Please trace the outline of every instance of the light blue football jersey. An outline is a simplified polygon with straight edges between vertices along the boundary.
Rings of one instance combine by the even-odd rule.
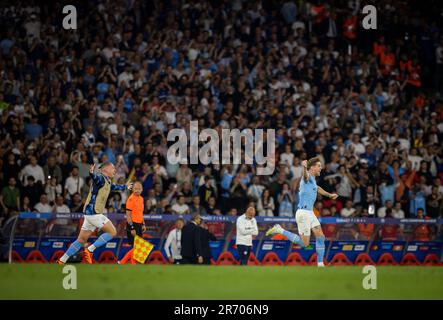
[[[302,209],[312,211],[317,197],[317,186],[316,182],[315,177],[312,176],[308,174],[308,181],[306,182],[302,176],[301,180],[299,194],[299,198],[298,209]]]

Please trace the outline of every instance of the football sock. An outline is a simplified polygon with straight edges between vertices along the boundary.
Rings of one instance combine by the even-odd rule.
[[[88,249],[90,252],[94,252],[95,249],[105,244],[110,240],[113,238],[109,233],[103,233],[93,244],[88,247]]]
[[[66,263],[69,258],[70,257],[80,250],[81,246],[82,247],[81,243],[77,240],[76,241],[72,243],[65,253],[60,259],[63,263]]]
[[[296,234],[290,232],[286,230],[283,230],[282,234],[287,237],[290,241],[299,245],[304,248],[305,246],[305,245],[302,240],[300,236]]]
[[[317,258],[317,262],[323,262],[325,250],[325,237],[323,236],[321,236],[316,238],[316,248]]]

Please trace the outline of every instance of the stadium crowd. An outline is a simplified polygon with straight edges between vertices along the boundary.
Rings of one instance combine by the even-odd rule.
[[[77,8],[78,20],[77,30],[63,30],[62,25],[62,7],[60,3],[36,5],[29,1],[17,1],[0,11],[0,145],[1,217],[2,221],[19,211],[62,212],[80,212],[88,192],[90,163],[111,161],[117,168],[115,180],[123,184],[129,179],[142,181],[146,213],[166,214],[241,215],[251,201],[256,206],[258,215],[293,217],[298,200],[297,192],[302,171],[301,160],[317,156],[323,161],[323,172],[317,183],[326,190],[340,194],[337,200],[317,198],[316,215],[349,217],[368,216],[402,218],[418,217],[435,218],[443,216],[443,25],[435,7],[442,7],[439,1],[430,1],[427,12],[417,10],[403,1],[391,0],[378,5],[378,30],[364,30],[361,25],[363,1],[168,1],[83,1]],[[257,176],[255,165],[173,165],[167,161],[167,133],[174,128],[188,128],[190,120],[198,120],[199,128],[253,128],[276,129],[277,165],[273,175]],[[114,192],[109,199],[106,212],[123,212],[127,192]]]

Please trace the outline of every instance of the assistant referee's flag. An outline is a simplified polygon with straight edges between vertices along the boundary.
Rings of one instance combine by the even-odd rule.
[[[142,238],[136,235],[134,239],[133,258],[136,261],[140,263],[144,264],[147,258],[153,249],[154,245],[150,243]]]

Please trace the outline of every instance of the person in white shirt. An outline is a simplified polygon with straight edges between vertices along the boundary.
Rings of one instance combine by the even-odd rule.
[[[166,180],[167,178],[168,180],[168,175],[166,170],[159,162],[158,156],[153,156],[152,161],[152,168],[156,175],[157,175]]]
[[[182,229],[184,225],[184,221],[181,217],[175,221],[175,228],[170,231],[168,235],[167,239],[164,245],[164,249],[166,253],[168,260],[172,263],[176,264],[180,264],[182,259],[181,252],[181,237]]]
[[[84,144],[87,148],[91,147],[95,144],[96,140],[93,131],[93,126],[89,125],[90,126],[87,126],[86,130],[82,135],[83,140],[84,138]]]
[[[53,212],[56,213],[70,213],[70,209],[69,208],[64,202],[64,197],[62,196],[57,196],[55,203],[55,204],[52,209]]]
[[[50,206],[48,202],[48,198],[46,194],[42,194],[40,197],[40,202],[35,205],[34,208],[37,212],[43,213],[47,213],[52,211],[52,207]]]
[[[110,110],[110,104],[106,103],[104,103],[99,109],[97,113],[98,118],[104,122],[104,121],[114,117],[114,113],[111,111]],[[93,130],[88,129],[86,129],[90,131],[84,132],[88,134],[88,135],[93,134]],[[90,145],[93,145],[95,142],[95,140],[93,144],[93,142],[90,142]]]
[[[238,218],[236,223],[236,227],[237,232],[236,237],[236,244],[240,259],[241,265],[247,265],[249,257],[251,252],[252,246],[252,237],[258,235],[258,228],[257,223],[255,217],[255,207],[248,207],[245,213]]]
[[[122,82],[126,87],[130,87],[130,83],[133,79],[134,78],[132,73],[131,70],[131,66],[130,64],[126,64],[123,72],[119,74],[118,79],[118,85],[121,86],[122,86]]]
[[[412,164],[412,168],[418,171],[420,170],[420,165],[423,159],[422,157],[418,155],[418,151],[416,148],[412,148],[409,155],[408,154],[408,159],[411,163]]]
[[[30,19],[24,24],[24,27],[26,31],[27,36],[30,38],[35,38],[39,39],[40,38],[41,24],[39,20],[37,20],[37,16],[34,12],[30,15]]]
[[[303,167],[301,164],[299,157],[294,157],[293,160],[290,170],[292,181],[299,179],[302,177]]]
[[[341,217],[348,218],[346,217],[351,217],[355,214],[356,210],[356,209],[352,207],[352,202],[351,200],[347,200],[345,206],[341,211],[340,213]]]
[[[179,195],[177,203],[174,204],[171,208],[174,214],[178,214],[181,215],[185,214],[189,214],[190,210],[189,211],[189,207],[185,202],[185,198],[183,194]]]
[[[364,153],[366,150],[364,146],[360,141],[360,137],[358,134],[354,134],[353,137],[352,141],[350,144],[354,149],[354,154],[358,156]]]
[[[293,163],[294,155],[291,151],[291,147],[290,145],[286,145],[285,148],[285,152],[280,155],[280,161],[281,163],[285,163],[288,167],[292,165]]]
[[[393,206],[391,201],[390,200],[386,200],[385,202],[385,206],[380,208],[377,210],[377,214],[378,218],[384,218],[388,215],[386,213],[387,209],[390,209],[392,211]]]
[[[392,217],[398,219],[403,219],[405,218],[405,214],[403,210],[401,208],[401,203],[399,202],[398,201],[395,205],[394,209],[392,211]]]
[[[45,187],[45,192],[48,198],[48,201],[53,203],[54,202],[55,202],[57,196],[62,194],[62,188],[61,184],[57,183],[57,181],[56,177],[50,177],[52,178],[48,180]]]
[[[23,184],[23,186],[27,186],[27,181],[26,177],[30,176],[34,177],[36,184],[39,180],[44,186],[45,182],[45,178],[43,168],[39,165],[37,163],[37,159],[35,156],[31,156],[30,159],[30,164],[26,165],[20,172],[19,177]]]
[[[52,209],[52,212],[55,213],[70,213],[70,209],[64,202],[64,197],[60,195],[61,196],[57,196],[55,203]],[[62,218],[58,218],[56,224],[59,225],[67,226],[69,224],[69,220],[71,219]]]
[[[66,195],[69,200],[76,193],[80,193],[82,188],[84,185],[84,179],[79,176],[79,172],[78,167],[74,166],[71,172],[71,176],[70,176],[66,179],[65,186],[65,197]]]

